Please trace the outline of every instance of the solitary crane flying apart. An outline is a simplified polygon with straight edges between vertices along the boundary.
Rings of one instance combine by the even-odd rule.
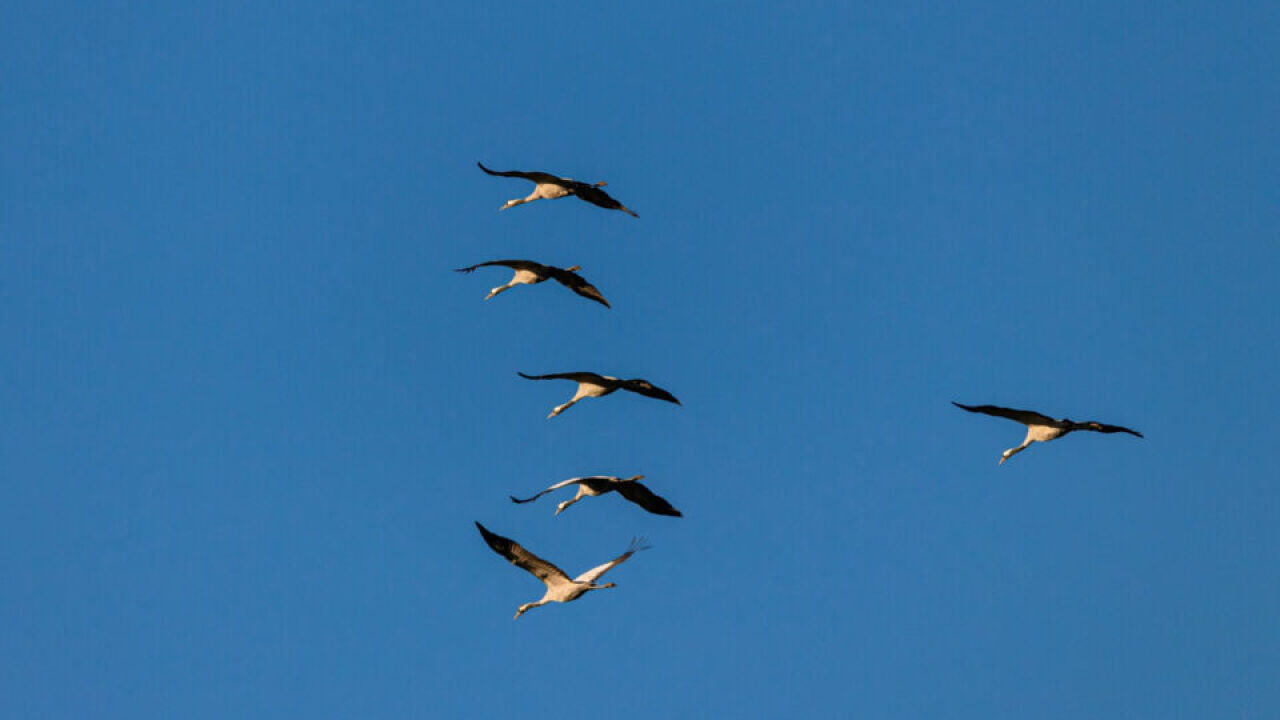
[[[609,570],[625,561],[634,553],[648,548],[643,538],[633,539],[626,552],[610,561],[583,573],[572,580],[558,567],[538,557],[510,539],[491,532],[478,522],[474,522],[487,544],[495,551],[513,564],[530,572],[546,585],[546,592],[540,601],[522,604],[514,616],[517,620],[522,614],[533,608],[552,602],[563,603],[573,601],[589,591],[615,587],[615,583],[595,584],[597,580]]]
[[[980,413],[1014,420],[1028,426],[1027,434],[1021,445],[1004,451],[998,464],[1002,464],[1011,457],[1026,448],[1033,442],[1045,442],[1056,439],[1076,430],[1100,432],[1108,434],[1122,432],[1142,438],[1142,433],[1120,426],[1103,424],[1095,421],[1077,422],[1067,419],[1054,419],[1033,411],[1005,408],[991,405],[967,406],[953,401],[953,405],[970,412]]]
[[[577,494],[571,499],[560,503],[555,512],[555,516],[586,496],[597,496],[616,490],[620,495],[651,513],[682,518],[682,513],[676,509],[666,500],[655,494],[638,481],[644,478],[643,474],[626,478],[612,476],[592,476],[573,478],[559,482],[531,497],[524,499],[510,498],[514,503],[527,503],[535,500],[545,494],[573,484],[578,484]]]
[[[540,199],[557,199],[571,194],[586,202],[608,209],[619,210],[638,218],[637,214],[600,189],[606,182],[590,184],[542,172],[506,171],[494,171],[477,162],[478,166],[486,173],[494,176],[522,178],[536,183],[534,190],[528,197],[511,199],[498,209],[504,210],[517,205]]]
[[[493,288],[485,298],[487,300],[502,292],[520,284],[537,284],[552,278],[579,295],[602,304],[607,307],[611,307],[600,291],[575,272],[581,268],[577,265],[563,269],[527,260],[494,260],[455,270],[462,273],[470,273],[480,267],[493,266],[502,266],[514,269],[515,272],[511,281],[504,285]]]
[[[576,381],[578,385],[577,392],[569,401],[556,407],[547,417],[551,418],[561,413],[585,397],[602,397],[621,389],[641,394],[649,397],[663,400],[680,405],[680,401],[670,393],[643,379],[622,379],[610,376],[605,376],[590,372],[575,372],[541,375],[530,375],[519,372],[519,376],[532,380],[565,379]]]

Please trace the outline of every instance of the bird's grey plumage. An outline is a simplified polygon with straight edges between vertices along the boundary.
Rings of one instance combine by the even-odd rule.
[[[635,553],[649,547],[642,538],[633,538],[627,550],[612,560],[589,570],[572,579],[558,567],[532,553],[514,541],[490,531],[477,521],[475,525],[490,548],[513,564],[529,572],[543,582],[547,589],[541,600],[521,605],[515,615],[516,619],[528,610],[550,602],[569,602],[592,590],[611,588],[615,586],[613,582],[600,585],[594,583],[609,570],[625,561]]]
[[[492,176],[521,178],[535,183],[535,190],[528,197],[509,200],[499,210],[504,210],[514,206],[540,199],[557,199],[571,194],[586,202],[608,209],[620,210],[634,217],[638,215],[601,189],[607,182],[587,183],[543,172],[507,171],[498,171],[492,170],[477,162],[481,170]]]
[[[639,482],[645,476],[637,475],[627,478],[622,478],[615,476],[590,476],[573,478],[559,482],[531,497],[520,499],[510,496],[514,503],[526,503],[531,502],[552,491],[571,485],[578,485],[578,493],[571,499],[560,503],[555,514],[559,514],[570,506],[586,496],[598,496],[615,490],[626,499],[651,513],[676,517],[682,517],[682,513],[671,505],[668,501],[652,492],[649,488]]]
[[[1003,451],[999,465],[1027,447],[1033,442],[1045,442],[1056,439],[1075,431],[1090,431],[1108,434],[1122,432],[1143,438],[1140,432],[1122,426],[1105,424],[1094,421],[1078,422],[1067,419],[1055,419],[1034,411],[1014,409],[991,405],[971,406],[952,401],[953,405],[966,411],[1010,419],[1028,426],[1027,434],[1021,445]]]
[[[517,373],[522,377],[533,380],[566,379],[578,382],[577,392],[569,401],[553,409],[548,418],[558,415],[585,397],[603,397],[621,389],[680,405],[680,401],[669,392],[643,379],[623,379],[585,371],[536,375],[529,375],[522,372]]]

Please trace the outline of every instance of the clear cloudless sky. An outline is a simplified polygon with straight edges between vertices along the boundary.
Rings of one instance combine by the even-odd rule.
[[[11,2],[0,28],[0,718],[810,717],[1280,719],[1280,487],[1275,466],[1280,349],[1280,9],[1266,2],[649,3]],[[618,588],[511,617],[543,587],[483,544],[476,519],[575,574],[615,556],[640,534],[654,546],[610,573]],[[507,500],[577,474],[641,474],[686,517],[651,516],[611,495],[552,516],[561,495],[518,507]],[[1139,428],[1147,438],[1079,433],[996,464],[1024,428],[952,408],[950,401],[997,404]],[[480,173],[474,163],[605,181],[639,219],[564,198],[497,211],[532,185]],[[614,303],[611,311],[549,283],[482,300],[510,271],[451,269],[501,257],[577,266]],[[681,407],[623,392],[544,418],[575,389],[569,382],[528,382],[515,375],[575,370],[646,378],[678,395]]]

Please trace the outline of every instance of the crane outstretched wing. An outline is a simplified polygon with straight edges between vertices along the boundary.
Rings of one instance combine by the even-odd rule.
[[[668,501],[654,493],[644,485],[636,481],[617,481],[615,485],[616,491],[628,500],[636,504],[651,513],[682,518],[682,513],[671,505]]]
[[[952,405],[970,412],[985,414],[1010,419],[1025,424],[1051,425],[1057,422],[1056,420],[1034,411],[1013,409],[990,405],[970,406],[952,401]]]
[[[1075,429],[1088,430],[1103,433],[1127,433],[1141,438],[1145,437],[1140,432],[1122,426],[1105,424],[1094,421],[1088,421],[1090,422],[1078,423]]]
[[[489,175],[505,177],[515,177],[525,179],[540,184],[552,184],[567,185],[573,183],[574,181],[543,172],[507,171],[496,171],[485,167],[482,163],[476,162],[480,169]]]
[[[574,195],[587,202],[608,209],[613,209],[622,211],[638,219],[638,214],[628,208],[618,201],[597,185],[590,185],[583,183],[576,183],[574,187]]]
[[[609,570],[625,561],[636,552],[650,548],[644,537],[632,539],[627,551],[610,561],[587,571],[573,580],[578,583],[593,583]]]
[[[531,502],[550,492],[560,489],[569,485],[576,484],[593,478],[572,478],[554,484],[531,497],[524,499],[518,499],[513,496],[509,496],[513,502],[521,504]]]
[[[573,380],[577,382],[593,382],[599,384],[606,384],[607,382],[603,376],[590,372],[575,372],[559,373],[539,375],[531,375],[521,372],[517,372],[521,377],[533,380],[564,379]]]
[[[540,274],[548,267],[538,263],[526,260],[506,259],[479,263],[468,267],[455,269],[455,272],[470,273],[481,267],[492,266],[501,266],[519,270],[529,270]]]
[[[660,399],[680,405],[680,401],[671,393],[654,385],[649,381],[642,379],[631,379],[623,382],[622,387],[623,389],[657,399]]]
[[[573,582],[560,568],[530,552],[514,541],[491,532],[477,521],[475,524],[490,548],[513,564],[526,570],[549,586]]]
[[[579,275],[571,270],[555,269],[553,275],[557,281],[579,295],[600,303],[607,307],[611,307],[600,291]]]

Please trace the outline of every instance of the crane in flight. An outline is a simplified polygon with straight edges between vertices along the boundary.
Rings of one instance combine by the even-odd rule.
[[[645,475],[637,475],[626,478],[614,476],[590,476],[573,478],[556,483],[529,498],[518,499],[511,495],[511,500],[516,503],[526,503],[531,502],[548,493],[574,484],[578,486],[577,494],[571,499],[559,503],[554,515],[557,515],[584,497],[601,495],[615,491],[629,501],[654,514],[682,517],[682,513],[671,505],[668,501],[652,492],[648,487],[639,482]]]
[[[1022,443],[1003,452],[998,465],[1025,449],[1033,442],[1047,442],[1064,436],[1075,431],[1090,431],[1109,434],[1124,432],[1141,438],[1144,436],[1139,432],[1122,426],[1105,424],[1094,421],[1078,422],[1067,419],[1054,419],[1034,411],[1013,409],[990,405],[969,406],[952,401],[953,405],[966,411],[1010,419],[1028,426],[1027,433]]]
[[[589,591],[616,587],[614,583],[596,584],[597,580],[609,570],[625,561],[635,553],[648,548],[643,538],[634,538],[625,552],[612,560],[589,570],[572,579],[558,567],[527,550],[513,540],[493,533],[479,523],[475,523],[486,543],[497,553],[513,564],[529,572],[543,582],[547,590],[541,600],[520,605],[515,615],[516,619],[529,610],[551,602],[569,602],[577,599]]]
[[[553,278],[562,285],[581,296],[599,303],[608,308],[610,305],[600,291],[575,272],[581,269],[578,265],[563,269],[527,260],[508,259],[484,262],[464,268],[457,268],[455,272],[470,273],[481,267],[494,266],[508,267],[515,271],[511,281],[506,284],[491,289],[485,300],[489,299],[504,291],[521,284],[534,285]]]
[[[539,375],[530,375],[518,372],[521,377],[532,380],[565,379],[572,380],[578,383],[577,391],[569,401],[554,408],[547,418],[555,417],[585,397],[603,397],[621,389],[677,404],[681,404],[675,396],[643,379],[622,379],[610,376],[605,376],[590,372],[573,372]]]
[[[498,171],[492,170],[477,162],[481,170],[492,176],[523,178],[536,184],[533,192],[527,197],[508,200],[499,210],[503,210],[539,199],[556,199],[570,195],[576,196],[581,200],[606,209],[620,210],[638,219],[638,214],[628,208],[601,189],[607,182],[586,183],[544,172],[508,171]]]

